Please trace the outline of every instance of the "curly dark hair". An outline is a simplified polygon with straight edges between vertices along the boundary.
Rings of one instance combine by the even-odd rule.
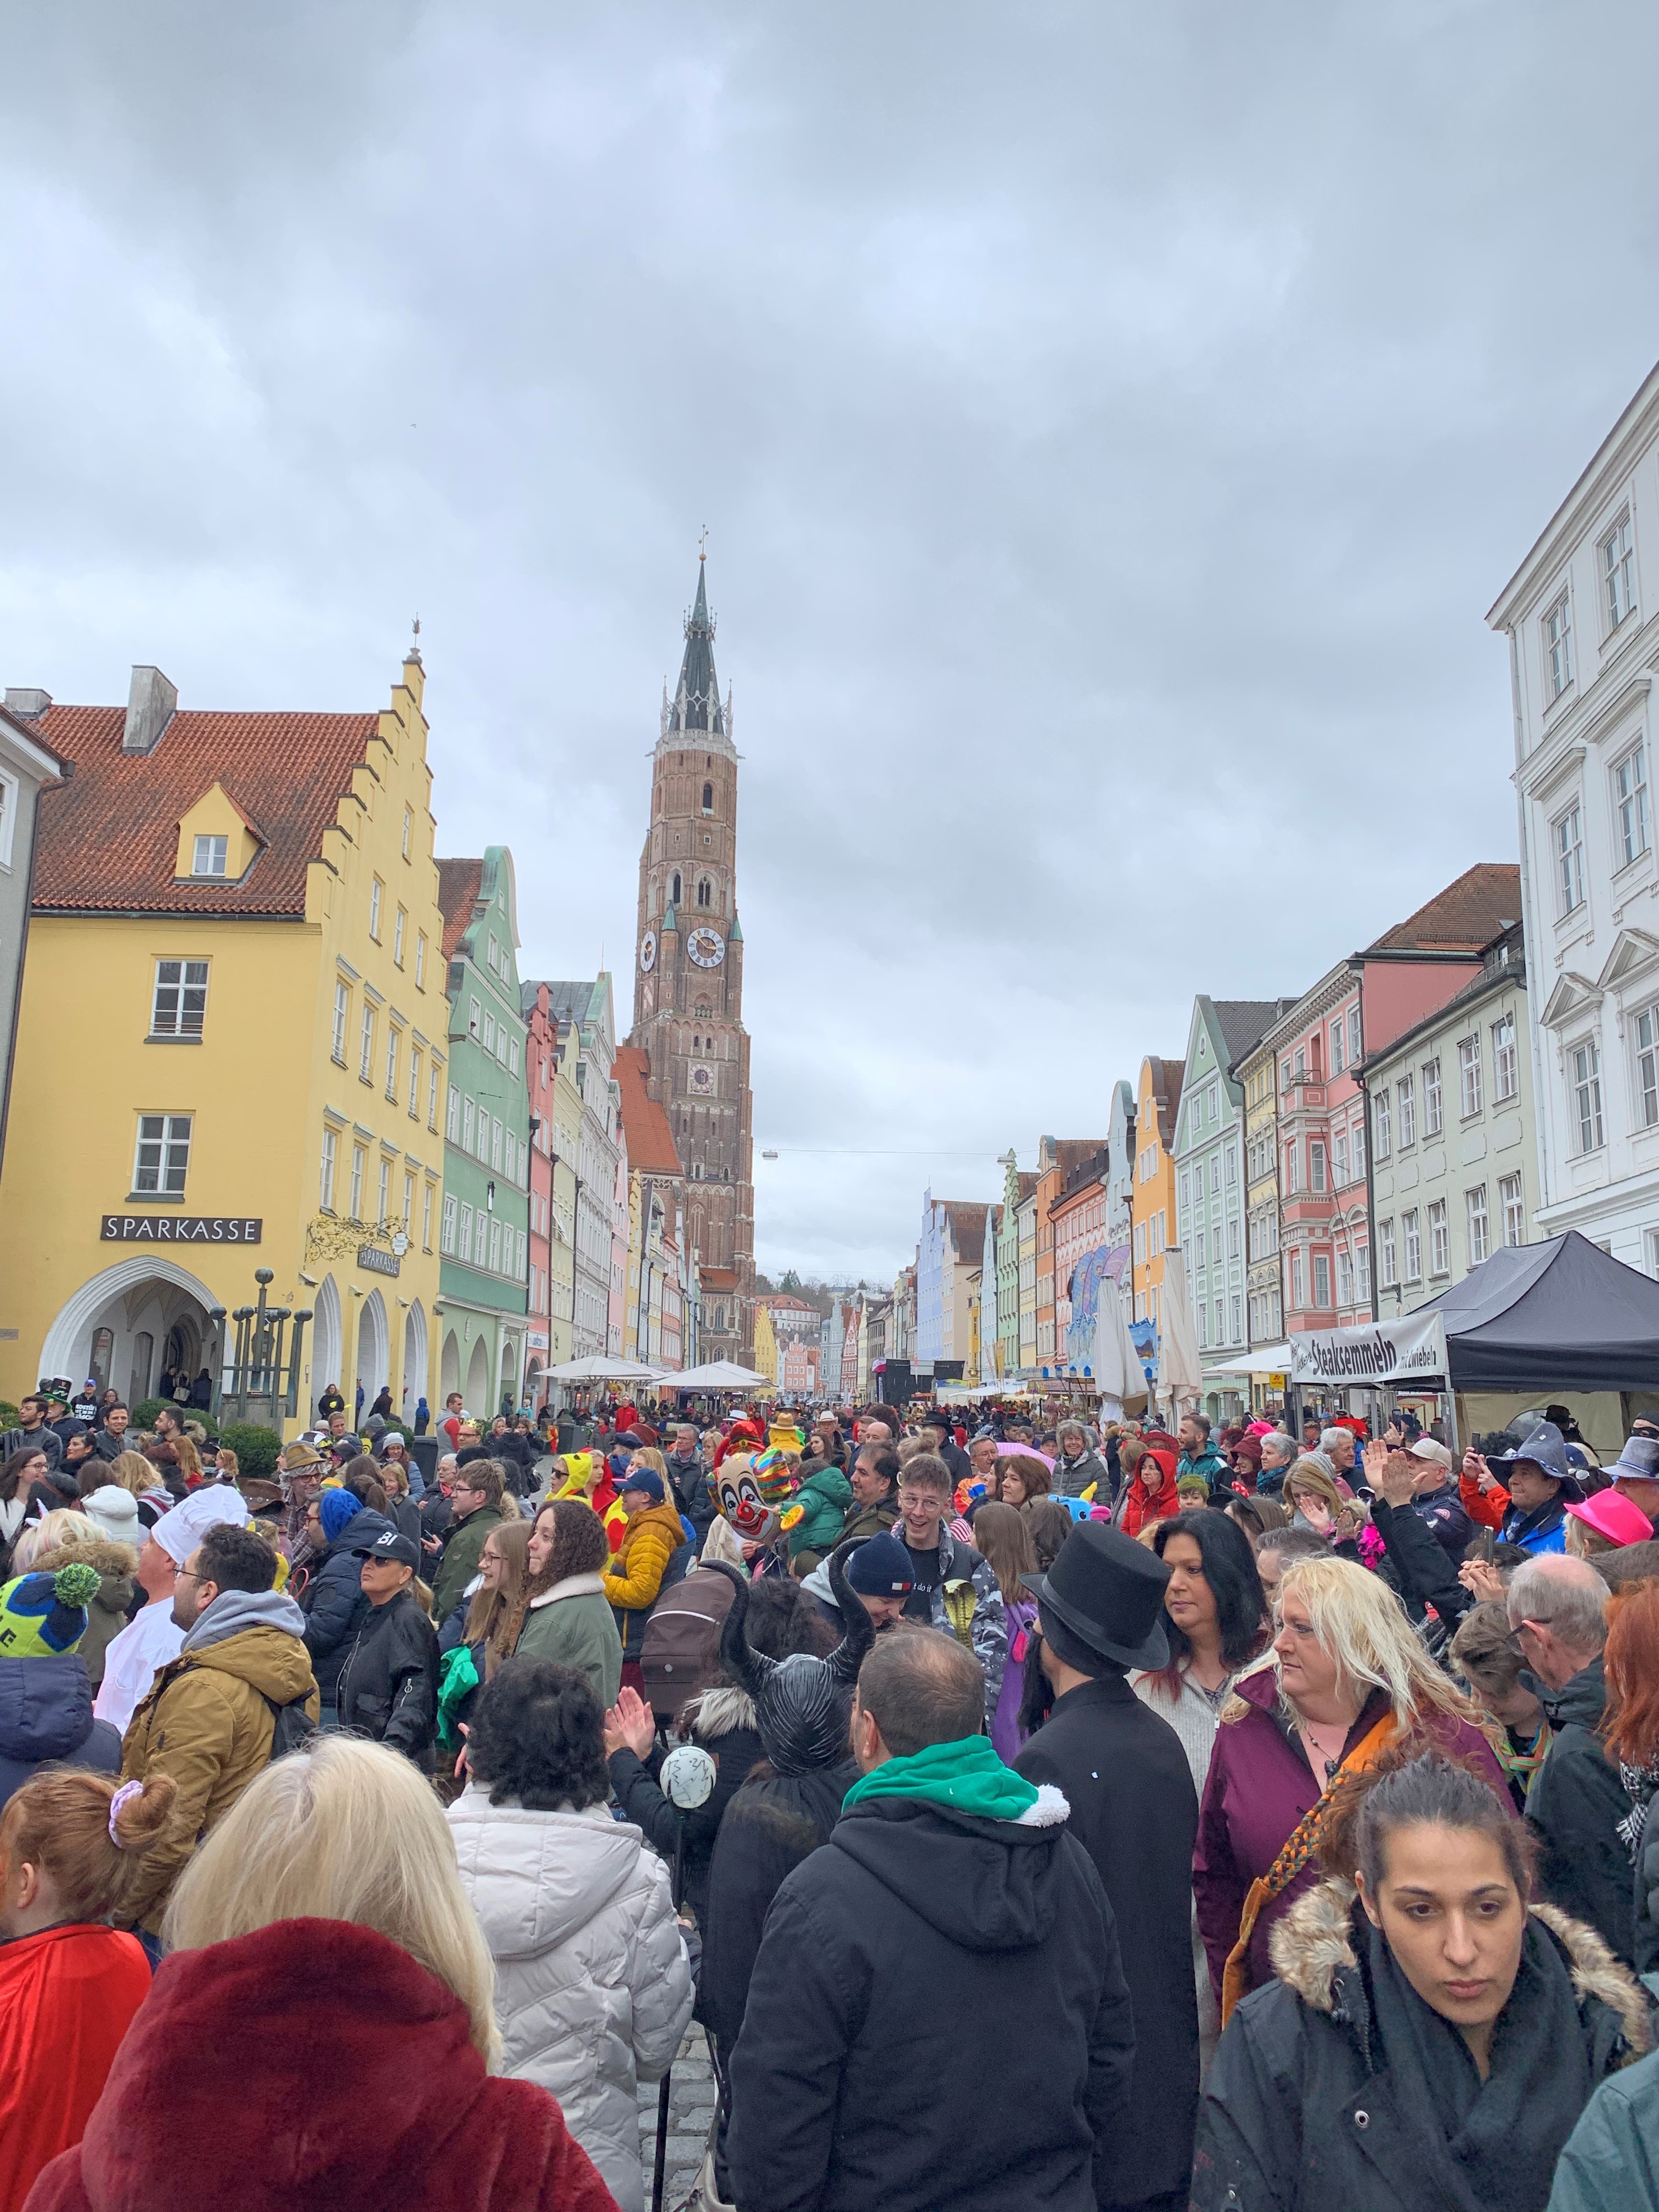
[[[551,1516],[555,1536],[546,1567],[540,1576],[531,1576],[526,1581],[526,1597],[537,1596],[573,1575],[601,1571],[610,1556],[609,1539],[603,1521],[584,1500],[565,1498],[539,1506],[534,1518]]]
[[[601,1708],[586,1674],[549,1661],[522,1655],[507,1660],[477,1698],[468,1742],[468,1765],[495,1806],[512,1802],[533,1810],[583,1809],[607,1800],[611,1785],[604,1753]]]

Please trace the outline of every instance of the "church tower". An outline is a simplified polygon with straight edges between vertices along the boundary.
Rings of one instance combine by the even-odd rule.
[[[714,621],[708,609],[704,557],[701,556],[696,602],[684,623],[685,649],[675,694],[663,701],[660,734],[653,753],[650,825],[641,857],[632,1044],[647,1052],[648,1093],[666,1109],[684,1175],[685,1235],[701,1269],[702,1322],[700,1361],[728,1358],[752,1364],[754,1272],[751,1102],[749,1039],[742,1022],[743,943],[735,890],[738,755],[732,743],[731,696],[720,700],[714,660]]]

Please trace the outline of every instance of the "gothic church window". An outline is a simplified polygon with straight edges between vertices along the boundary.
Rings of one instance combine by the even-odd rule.
[[[676,871],[672,880],[671,901],[677,904],[682,900],[682,879],[680,874]]]
[[[707,908],[710,906],[712,898],[712,885],[710,880],[705,877],[698,881],[696,902],[700,908]]]
[[[702,811],[706,813],[712,813],[714,810],[714,787],[712,782],[705,782],[702,788]]]

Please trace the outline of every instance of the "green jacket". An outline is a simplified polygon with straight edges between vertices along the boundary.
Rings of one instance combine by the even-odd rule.
[[[605,1577],[598,1572],[568,1577],[529,1604],[514,1655],[547,1659],[586,1674],[604,1710],[614,1705],[618,1695],[623,1661],[622,1643],[612,1609],[605,1595]]]
[[[786,1509],[782,1525],[786,1528],[788,1555],[792,1561],[806,1556],[813,1565],[833,1547],[840,1537],[844,1519],[854,1499],[850,1483],[840,1469],[830,1464],[819,1469],[802,1482],[790,1509]],[[789,1515],[797,1507],[801,1517],[792,1522]]]
[[[1659,2202],[1659,2053],[1652,2051],[1605,2079],[1595,2090],[1562,2150],[1547,2212],[1653,2212]],[[1641,1978],[1648,1995],[1659,1998],[1659,1975]]]
[[[488,1504],[452,1525],[432,1586],[434,1618],[440,1629],[452,1611],[459,1603],[468,1584],[478,1572],[483,1546],[491,1528],[500,1524],[503,1516],[497,1507]]]

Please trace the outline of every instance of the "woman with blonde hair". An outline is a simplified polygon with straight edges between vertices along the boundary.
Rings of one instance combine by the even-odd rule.
[[[140,1536],[136,1526],[130,1539],[112,1536],[102,1519],[89,1511],[64,1509],[52,1513],[21,1534],[15,1548],[13,1573],[55,1573],[63,1567],[80,1561],[94,1568],[100,1581],[87,1606],[87,1628],[75,1648],[85,1665],[88,1684],[95,1692],[101,1681],[107,1648],[125,1625],[134,1594]]]
[[[81,2143],[55,2163],[36,2186],[35,2212],[176,2212],[180,2202],[180,2094],[194,2110],[234,2116],[234,2124],[191,2131],[187,2197],[256,2212],[319,2212],[396,2203],[403,2212],[537,2212],[550,2205],[604,2212],[611,2200],[547,2092],[531,2082],[489,2078],[501,2062],[490,1955],[459,1879],[451,1835],[428,1784],[395,1751],[338,1735],[323,1736],[259,1773],[185,1869],[168,1905],[162,1937],[168,1956],[120,2048]]]
[[[100,1541],[103,1534],[96,1522],[83,1511],[66,1507],[55,1510],[25,1528],[14,1547],[9,1573],[12,1577],[40,1571],[36,1564],[43,1556],[64,1547],[91,1547]]]
[[[1348,1559],[1293,1559],[1284,1567],[1276,1601],[1277,1633],[1270,1654],[1237,1678],[1222,1712],[1202,1801],[1193,1870],[1196,1911],[1224,2026],[1241,1996],[1270,1980],[1269,1936],[1296,1899],[1307,1889],[1335,1784],[1369,1768],[1395,1742],[1440,1751],[1477,1769],[1513,1815],[1503,1770],[1471,1700],[1434,1664],[1387,1584]]]
[[[1334,1539],[1337,1519],[1346,1504],[1330,1474],[1320,1462],[1306,1455],[1293,1463],[1285,1476],[1283,1486],[1284,1503],[1291,1511],[1291,1525],[1311,1528],[1316,1533]]]
[[[171,1439],[174,1450],[179,1473],[189,1488],[198,1487],[204,1478],[204,1469],[197,1443],[189,1435],[181,1431]]]
[[[176,1789],[167,1774],[117,1787],[114,1778],[60,1768],[39,1774],[21,1785],[0,1813],[0,2206],[21,2206],[41,2168],[79,2141],[125,2033],[150,1988],[150,1966],[137,1938],[107,1924],[126,1907],[142,1874],[147,1852],[166,1832]]]
[[[474,1653],[479,1681],[488,1681],[514,1649],[525,1615],[531,1525],[526,1522],[504,1520],[489,1531],[480,1554],[481,1583],[471,1600],[463,1631],[463,1642]]]

